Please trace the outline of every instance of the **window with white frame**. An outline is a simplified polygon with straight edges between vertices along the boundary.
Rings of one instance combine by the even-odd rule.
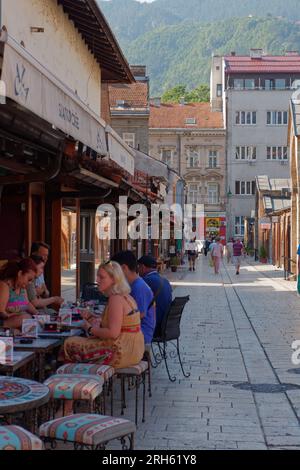
[[[208,167],[211,168],[217,168],[218,164],[218,152],[214,150],[210,150],[208,156]]]
[[[161,149],[161,161],[171,167],[173,166],[173,154],[174,150],[170,148],[163,148],[165,149]]]
[[[80,226],[80,249],[81,253],[85,253],[92,254],[94,253],[94,233],[95,235],[94,226],[94,219],[92,215],[91,215],[85,214],[87,215],[81,215]]]
[[[236,115],[235,122],[237,125],[256,125],[257,121],[257,112],[255,111],[236,111]]]
[[[255,181],[244,181],[239,180],[235,181],[235,194],[238,195],[247,196],[254,195],[255,193],[256,184]]]
[[[236,160],[256,160],[256,147],[254,146],[237,146],[235,156],[236,154]]]
[[[188,151],[188,162],[187,167],[190,168],[198,168],[200,165],[200,149],[196,147],[192,148],[189,148]]]
[[[267,149],[267,160],[288,160],[288,147],[286,146],[268,146]]]
[[[127,145],[133,148],[135,148],[135,133],[123,133],[123,139]]]
[[[194,183],[190,183],[188,187],[188,203],[191,204],[197,204],[199,199],[199,188],[198,184]]]
[[[243,216],[238,216],[236,217],[235,218],[235,227],[234,232],[235,230],[235,236],[244,236],[245,231],[244,222],[245,221]]]
[[[286,111],[267,111],[267,125],[287,125],[288,123],[288,112]]]
[[[219,202],[219,185],[216,183],[209,183],[208,186],[208,204],[218,204]]]

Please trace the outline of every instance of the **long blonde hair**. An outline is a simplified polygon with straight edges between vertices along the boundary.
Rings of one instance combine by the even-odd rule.
[[[110,293],[114,295],[118,294],[119,295],[126,295],[130,294],[131,290],[129,283],[126,279],[121,267],[118,263],[113,261],[108,262],[103,264],[99,266],[98,271],[102,269],[113,279],[115,283],[111,289]]]

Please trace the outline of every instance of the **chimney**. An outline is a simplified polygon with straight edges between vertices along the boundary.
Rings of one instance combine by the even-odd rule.
[[[251,59],[262,59],[263,51],[263,49],[257,49],[254,48],[250,49],[250,55]]]
[[[157,107],[160,107],[161,105],[161,97],[154,97],[156,98],[151,98],[150,101],[150,105]]]
[[[235,51],[231,51],[231,56],[234,56],[232,57],[236,56],[236,52]]]
[[[182,106],[186,105],[186,102],[184,97],[181,97],[180,100],[180,105]]]

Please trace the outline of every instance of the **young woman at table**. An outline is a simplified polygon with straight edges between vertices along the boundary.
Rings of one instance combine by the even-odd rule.
[[[37,309],[38,309],[39,313],[45,313],[47,314],[56,313],[56,311],[52,309],[48,309],[48,307],[53,304],[61,305],[65,301],[60,297],[56,296],[45,298],[40,297],[38,294],[37,289],[35,285],[35,280],[44,273],[44,269],[45,265],[44,259],[40,256],[35,255],[31,255],[31,259],[33,260],[36,265],[37,271],[34,280],[28,284],[27,289],[27,293],[29,302]]]
[[[122,270],[119,264],[115,262],[109,262],[100,266],[97,275],[97,282],[99,290],[109,298],[108,303],[103,315],[101,326],[96,324],[94,318],[89,320],[88,314],[82,315],[85,320],[85,329],[88,335],[88,338],[75,337],[67,339],[64,345],[65,360],[68,362],[86,362],[108,364],[115,368],[122,368],[137,364],[141,361],[144,353],[144,337],[141,330],[141,324],[140,313],[134,300],[129,294],[131,290],[129,285],[126,280]]]
[[[37,270],[35,263],[29,258],[18,261],[8,261],[0,270],[0,327],[15,329],[21,329],[23,319],[31,318],[31,315],[34,315],[38,313],[37,311],[29,301],[26,290],[27,286],[35,277]]]

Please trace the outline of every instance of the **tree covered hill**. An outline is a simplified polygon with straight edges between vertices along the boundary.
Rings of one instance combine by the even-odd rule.
[[[133,0],[115,0],[107,1],[99,0],[100,5],[118,39],[128,61],[133,64],[146,64],[150,77],[151,95],[159,95],[178,84],[186,85],[190,89],[209,82],[211,54],[229,54],[232,50],[239,54],[248,54],[250,48],[263,48],[265,53],[281,54],[288,50],[300,50],[300,0],[157,0],[152,3],[140,3]]]

